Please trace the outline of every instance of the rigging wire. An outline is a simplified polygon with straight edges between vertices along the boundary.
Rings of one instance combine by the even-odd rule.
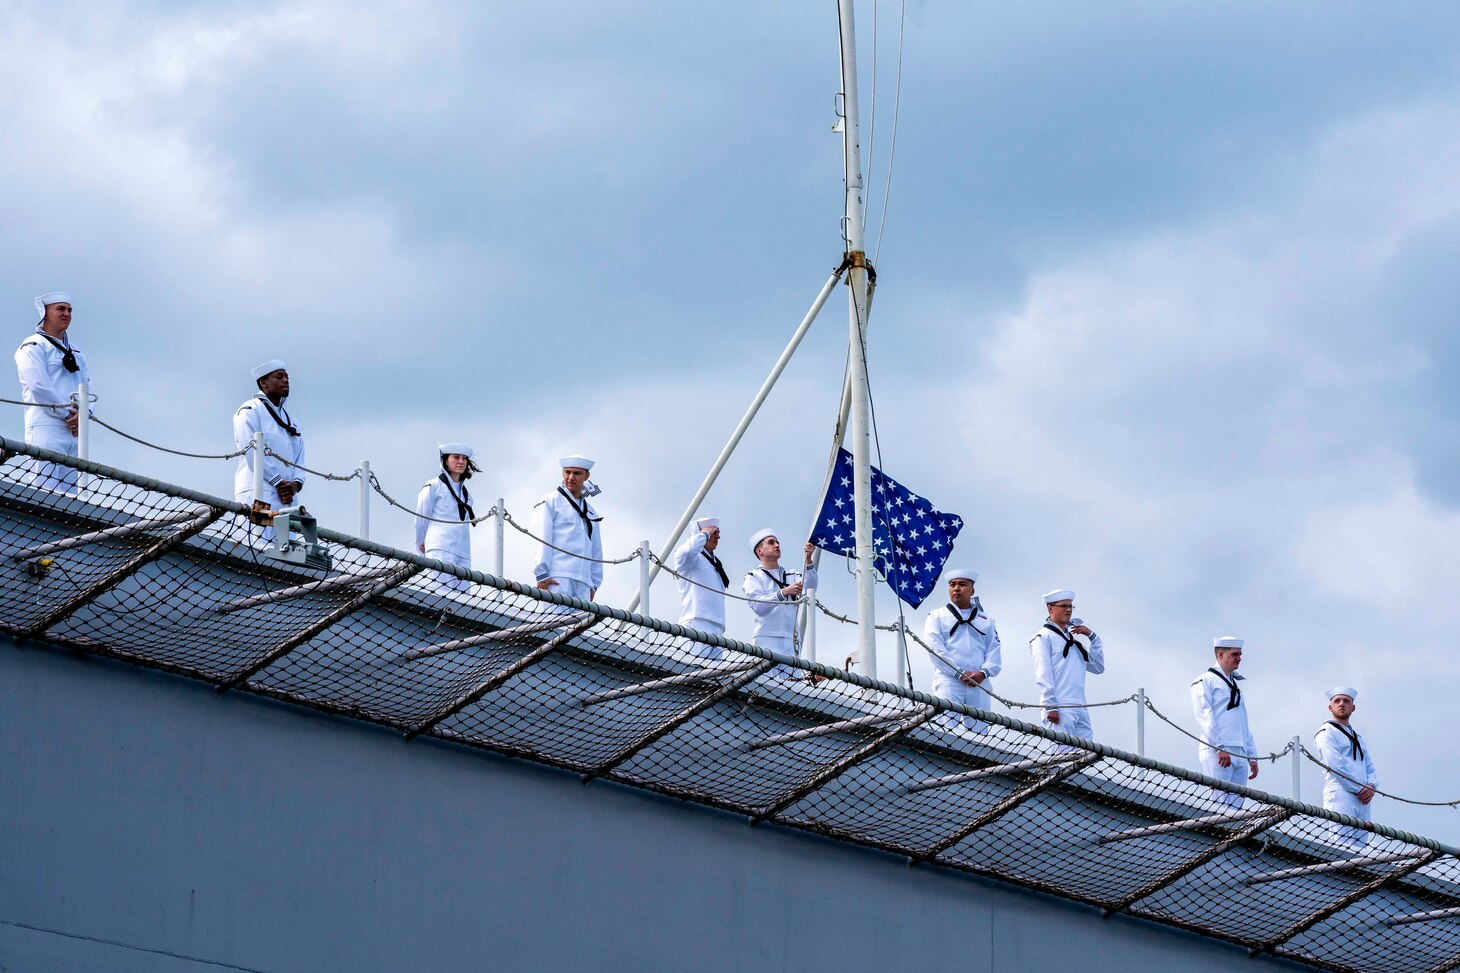
[[[900,112],[900,100],[903,64],[906,0],[900,0],[897,61],[892,128],[889,143],[889,156],[881,205],[881,212],[872,262],[875,266],[879,259],[887,214],[895,157],[895,150]],[[874,88],[874,108],[875,106],[875,86]],[[869,182],[870,180],[870,160],[869,162]]]

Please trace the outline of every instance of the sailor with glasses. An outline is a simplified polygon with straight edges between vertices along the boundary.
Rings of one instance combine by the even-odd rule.
[[[946,574],[949,600],[946,606],[931,613],[925,621],[924,634],[933,665],[932,693],[974,709],[991,709],[991,698],[987,691],[988,681],[999,674],[1002,667],[1000,638],[994,620],[984,613],[974,594],[978,573],[964,568],[957,568]],[[977,734],[987,733],[987,723],[959,713],[950,720]]]
[[[233,417],[234,448],[245,451],[239,460],[235,475],[235,499],[246,506],[260,499],[273,511],[292,505],[304,487],[305,474],[302,468],[306,451],[303,435],[285,405],[290,392],[290,380],[285,361],[274,359],[254,367],[250,373],[259,391],[241,405]],[[262,463],[264,488],[262,497],[254,497],[254,463]],[[263,455],[256,455],[252,447],[254,434],[262,431],[265,449]],[[272,527],[262,532],[265,540],[272,538]]]
[[[602,583],[603,569],[602,517],[587,499],[600,491],[588,479],[595,461],[574,454],[560,459],[562,482],[555,490],[542,498],[534,508],[534,533],[543,542],[534,573],[537,588],[585,601],[592,601]]]
[[[445,443],[439,445],[440,471],[434,478],[426,482],[419,493],[416,507],[415,536],[417,550],[428,557],[467,569],[471,568],[471,532],[476,516],[466,482],[474,472],[481,472],[473,461],[474,451],[465,443]],[[439,588],[449,591],[464,591],[470,589],[470,582],[452,575],[437,573],[436,583]]]
[[[715,518],[702,518],[695,521],[695,531],[675,548],[670,557],[669,566],[675,573],[681,602],[680,624],[688,628],[719,635],[725,632],[725,596],[729,586],[729,575],[716,552],[721,536],[719,520]],[[690,650],[703,657],[720,658],[722,654],[720,647],[691,642]]]
[[[62,292],[51,292],[35,298],[34,305],[40,318],[34,333],[22,342],[15,355],[23,401],[35,404],[25,409],[24,438],[25,443],[73,456],[78,456],[78,412],[76,398],[80,384],[92,385],[88,364],[82,351],[70,343],[68,335],[73,313],[72,297]],[[37,487],[73,495],[77,494],[78,474],[74,468],[33,459],[30,465],[30,482]]]
[[[1044,725],[1084,739],[1093,739],[1093,729],[1086,704],[1085,683],[1087,674],[1100,674],[1106,671],[1102,640],[1087,625],[1072,619],[1074,592],[1061,588],[1043,595],[1048,617],[1041,629],[1030,641],[1041,706],[1046,708]]]
[[[1204,774],[1241,786],[1258,776],[1257,749],[1249,724],[1245,695],[1240,684],[1245,679],[1237,670],[1241,662],[1244,642],[1240,638],[1225,636],[1214,639],[1213,645],[1216,664],[1205,671],[1191,685],[1191,698],[1200,740],[1199,756]],[[1218,803],[1235,809],[1244,802],[1238,795],[1214,789],[1211,797]]]
[[[1325,766],[1323,805],[1326,809],[1366,821],[1371,821],[1371,803],[1376,793],[1377,775],[1367,741],[1349,722],[1356,707],[1356,690],[1351,687],[1341,686],[1328,689],[1328,708],[1331,718],[1319,727],[1314,738],[1319,759]]]

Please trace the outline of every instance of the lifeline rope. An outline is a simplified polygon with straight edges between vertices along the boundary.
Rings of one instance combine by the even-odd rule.
[[[504,511],[503,515],[506,522],[523,534],[556,551],[576,557],[583,560],[601,564],[614,565],[629,563],[641,556],[641,552],[636,549],[631,555],[617,559],[600,559],[561,548],[544,539],[537,536],[516,522],[509,512]]]
[[[382,488],[376,475],[372,472],[369,480],[372,489],[390,505],[408,513],[417,518],[431,522],[452,525],[467,524],[473,526],[494,518],[498,512],[498,508],[495,504],[485,513],[469,520],[450,520],[421,514],[414,509],[403,505],[392,497]]]
[[[648,559],[654,564],[658,565],[661,569],[677,578],[702,589],[721,593],[726,597],[749,603],[766,604],[805,604],[807,597],[805,593],[792,599],[780,598],[776,599],[756,598],[733,594],[729,590],[706,585],[696,581],[676,571],[658,557],[651,553]]]
[[[1423,801],[1405,798],[1382,790],[1376,787],[1373,793],[1402,803],[1419,806],[1434,807],[1446,807],[1455,808],[1460,807],[1460,800],[1444,801]],[[1321,768],[1326,772],[1363,787],[1368,786],[1367,782],[1358,780],[1331,767],[1316,757],[1300,743],[1297,748],[1307,759]]]

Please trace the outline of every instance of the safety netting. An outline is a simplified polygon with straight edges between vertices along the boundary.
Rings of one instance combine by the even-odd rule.
[[[0,439],[0,542],[6,567],[0,587],[0,627],[14,637],[61,645],[189,676],[226,690],[251,693],[571,770],[587,779],[604,778],[906,856],[912,864],[965,871],[1197,932],[1329,970],[1435,973],[1460,966],[1460,866],[1453,850],[1432,840],[1354,821],[1292,800],[1211,781],[1193,772],[845,672],[775,656],[757,647],[523,586],[338,533],[319,531],[330,564],[281,560],[242,506],[225,500]]]

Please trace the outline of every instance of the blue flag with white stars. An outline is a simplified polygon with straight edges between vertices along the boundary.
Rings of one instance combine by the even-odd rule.
[[[875,565],[899,599],[917,609],[935,587],[963,524],[962,518],[936,510],[931,503],[872,467],[872,506],[874,529]],[[810,542],[831,553],[855,557],[855,541],[852,454],[839,448],[837,462]]]

